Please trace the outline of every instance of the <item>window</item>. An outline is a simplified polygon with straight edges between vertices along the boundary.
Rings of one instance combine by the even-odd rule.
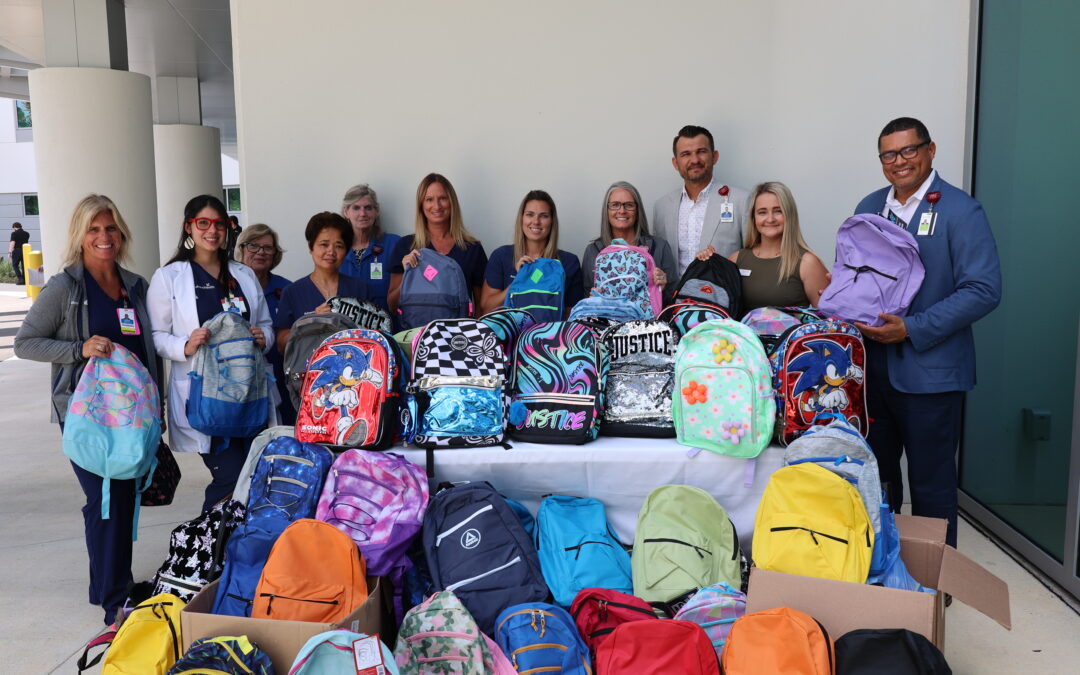
[[[23,196],[24,216],[39,216],[38,196],[35,194],[24,194]]]
[[[18,129],[32,129],[31,106],[30,101],[16,100],[17,126]]]
[[[239,187],[225,187],[223,190],[225,204],[229,213],[242,211],[240,193]]]

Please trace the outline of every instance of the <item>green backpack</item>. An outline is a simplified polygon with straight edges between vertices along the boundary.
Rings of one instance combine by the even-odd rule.
[[[673,413],[678,443],[734,457],[747,458],[757,457],[768,445],[773,435],[776,407],[773,391],[770,364],[760,340],[749,327],[733,320],[721,319],[703,322],[692,329],[679,341],[675,361],[675,390],[673,394]]]
[[[671,610],[677,609],[680,600],[687,599],[700,588],[724,582],[735,588],[741,588],[741,549],[736,530],[724,508],[707,492],[700,488],[682,485],[664,485],[653,490],[645,500],[638,517],[631,560],[634,595],[654,604],[669,605]]]

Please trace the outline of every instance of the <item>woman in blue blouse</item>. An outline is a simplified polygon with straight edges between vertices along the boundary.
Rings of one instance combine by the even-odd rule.
[[[514,232],[514,244],[497,247],[490,256],[486,270],[481,302],[481,313],[487,313],[504,304],[507,289],[522,265],[531,263],[540,258],[558,259],[561,263],[564,273],[564,306],[567,312],[583,296],[583,284],[581,268],[577,256],[558,248],[559,225],[556,207],[552,197],[544,190],[533,190],[526,194],[518,210]]]
[[[381,225],[379,204],[376,192],[366,184],[360,184],[350,188],[344,195],[342,213],[350,221],[354,237],[353,242],[340,268],[341,273],[363,280],[368,288],[368,297],[379,307],[388,310],[387,298],[390,282],[391,254],[400,239],[399,235],[384,232]]]

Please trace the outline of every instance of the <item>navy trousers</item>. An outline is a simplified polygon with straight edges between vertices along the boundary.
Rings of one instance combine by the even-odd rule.
[[[892,510],[898,513],[904,500],[900,459],[907,455],[907,470],[913,515],[948,519],[947,543],[955,547],[957,541],[958,487],[956,456],[961,430],[964,392],[958,391],[930,394],[911,394],[898,391],[889,383],[887,351],[898,347],[868,341],[867,412],[871,419],[868,441],[878,460],[882,483],[887,484],[889,502]]]
[[[206,467],[210,470],[212,479],[204,491],[204,501],[202,507],[204,513],[209,510],[220,500],[232,494],[235,488],[238,476],[244,465],[252,440],[251,438],[233,438],[229,440],[228,444],[224,444],[224,439],[217,437],[211,437],[211,453],[200,455]]]
[[[71,463],[86,498],[86,504],[82,509],[84,520],[86,545],[89,558],[90,583],[89,588],[89,603],[103,607],[105,611],[105,624],[111,624],[115,619],[115,613],[125,602],[131,582],[132,545],[136,492],[136,480],[112,480],[110,486],[110,507],[108,519],[101,519],[102,488],[103,478]]]

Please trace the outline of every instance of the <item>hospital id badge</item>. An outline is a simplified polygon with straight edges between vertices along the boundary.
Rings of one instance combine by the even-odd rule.
[[[221,300],[222,306],[224,311],[231,312],[238,314],[242,314],[247,311],[246,304],[242,296],[229,296],[228,298],[224,298]]]
[[[729,201],[724,201],[721,205],[720,222],[725,223],[734,223],[733,204]]]
[[[934,227],[936,223],[937,214],[933,212],[925,212],[921,215],[917,231],[917,236],[925,236],[933,234]]]
[[[117,308],[118,317],[121,333],[125,335],[140,335],[141,331],[133,308]]]
[[[383,266],[381,262],[372,262],[370,266],[370,280],[379,280],[383,279]]]

